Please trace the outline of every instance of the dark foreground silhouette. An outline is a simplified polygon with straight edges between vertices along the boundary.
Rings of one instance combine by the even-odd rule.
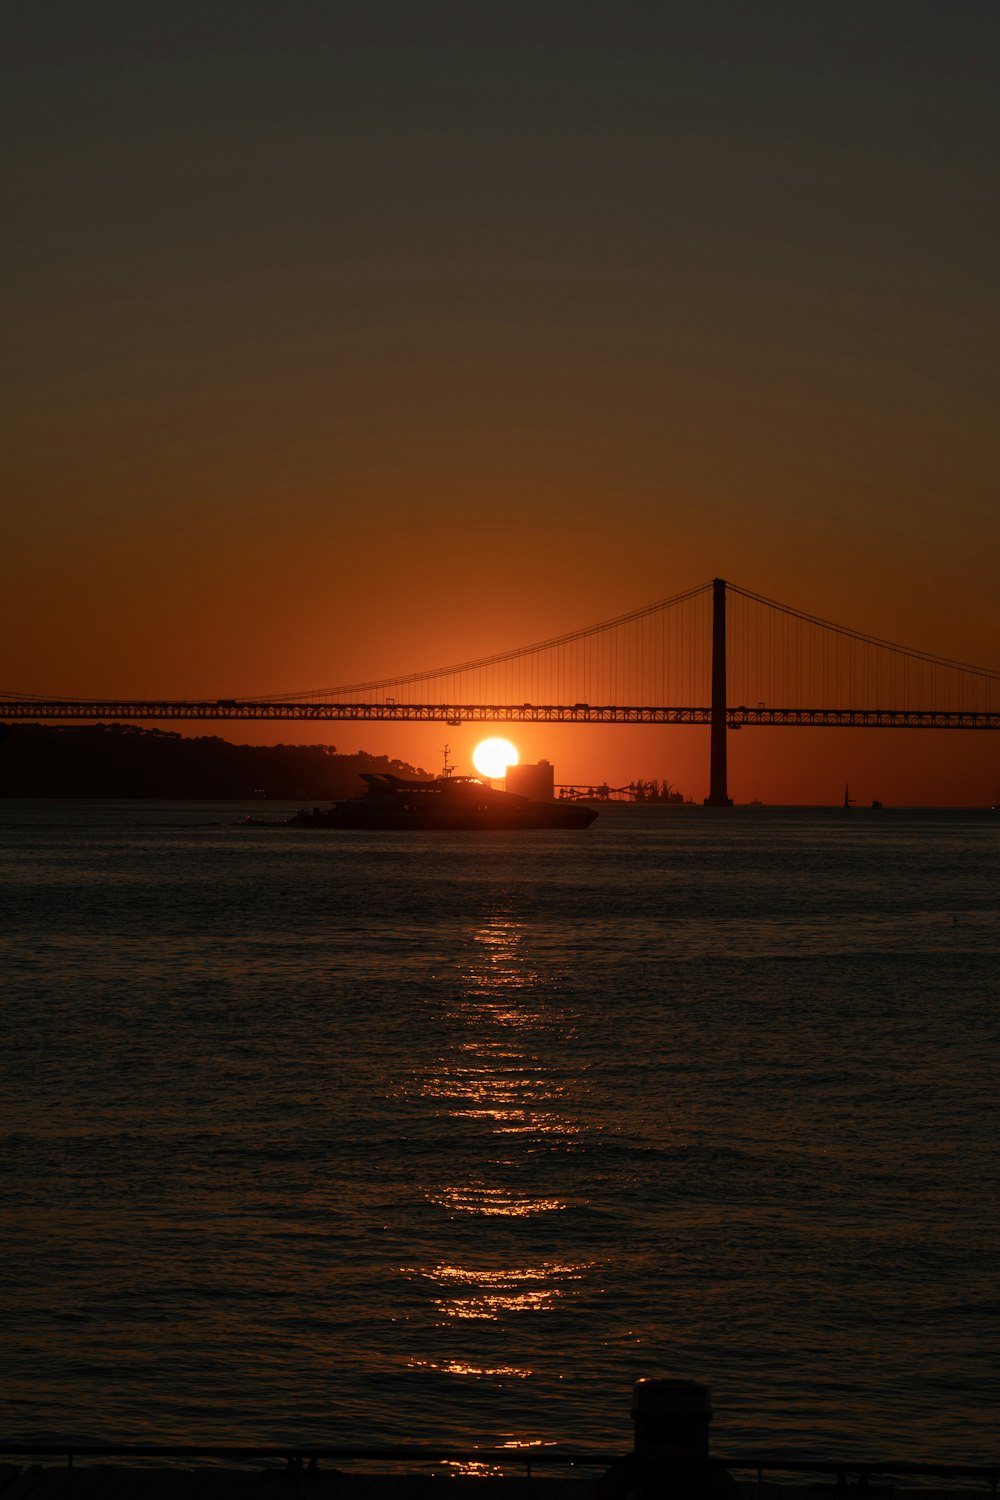
[[[55,726],[0,724],[0,796],[62,798],[128,798],[329,800],[354,796],[362,789],[361,774],[375,772],[420,778],[427,773],[403,762],[382,756],[337,754],[333,745],[238,745],[214,736],[189,738],[172,732],[129,725]]]
[[[551,800],[536,800],[491,788],[477,778],[457,776],[418,781],[393,775],[362,773],[367,789],[363,795],[335,802],[329,809],[301,810],[290,822],[303,827],[390,830],[439,830],[464,831],[586,828],[596,819],[598,812],[585,806]]]

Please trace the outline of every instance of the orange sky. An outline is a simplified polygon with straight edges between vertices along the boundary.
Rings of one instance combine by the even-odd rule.
[[[16,207],[7,249],[9,429],[1,454],[6,508],[2,688],[46,693],[236,696],[306,689],[442,664],[553,636],[720,576],[811,613],[939,654],[1000,668],[997,376],[997,10],[914,1],[871,8],[763,2],[761,7],[631,9],[338,7],[251,13],[224,0],[155,17],[112,3],[95,18],[62,1],[18,16],[8,84]],[[731,791],[739,800],[836,801],[844,786],[893,802],[989,803],[1000,775],[1000,740],[988,734],[745,731],[730,738]],[[512,735],[526,759],[545,753],[566,781],[665,776],[699,799],[707,789],[707,736],[696,730],[540,730]],[[438,768],[442,730],[335,725],[270,735],[389,752]],[[468,757],[479,731],[449,731],[458,758]]]

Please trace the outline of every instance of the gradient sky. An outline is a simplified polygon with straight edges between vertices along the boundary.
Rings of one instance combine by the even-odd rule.
[[[469,658],[570,630],[720,576],[831,620],[965,661],[1000,668],[998,352],[1000,9],[992,0],[778,0],[645,4],[187,3],[53,3],[16,6],[5,40],[5,356],[3,688],[45,693],[234,696],[317,688]],[[995,734],[802,734],[785,731],[731,737],[731,791],[768,800],[835,800],[847,778],[863,799],[992,802],[1000,767]],[[707,740],[700,730],[512,733],[526,758],[548,753],[562,781],[664,775],[698,798],[707,791]],[[337,725],[269,734],[402,755],[438,770],[442,730]],[[449,732],[461,770],[481,732]]]

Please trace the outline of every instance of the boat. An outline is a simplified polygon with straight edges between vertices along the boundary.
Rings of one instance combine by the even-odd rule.
[[[436,830],[459,831],[546,829],[574,829],[587,827],[599,816],[592,807],[563,801],[535,801],[523,796],[494,789],[472,776],[444,776],[429,780],[408,780],[389,773],[360,773],[367,790],[357,797],[336,801],[327,809],[300,810],[289,822],[299,827],[371,830]]]

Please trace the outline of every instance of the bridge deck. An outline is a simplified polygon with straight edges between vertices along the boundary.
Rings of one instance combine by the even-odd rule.
[[[455,726],[466,723],[655,724],[709,727],[712,722],[712,707],[684,705],[481,703],[443,704],[380,702],[275,702],[263,700],[86,700],[26,699],[0,698],[0,721],[164,721],[183,720],[260,721],[437,722]],[[726,726],[733,730],[745,727],[1000,729],[1000,711],[958,709],[797,708],[759,705],[726,707]]]

